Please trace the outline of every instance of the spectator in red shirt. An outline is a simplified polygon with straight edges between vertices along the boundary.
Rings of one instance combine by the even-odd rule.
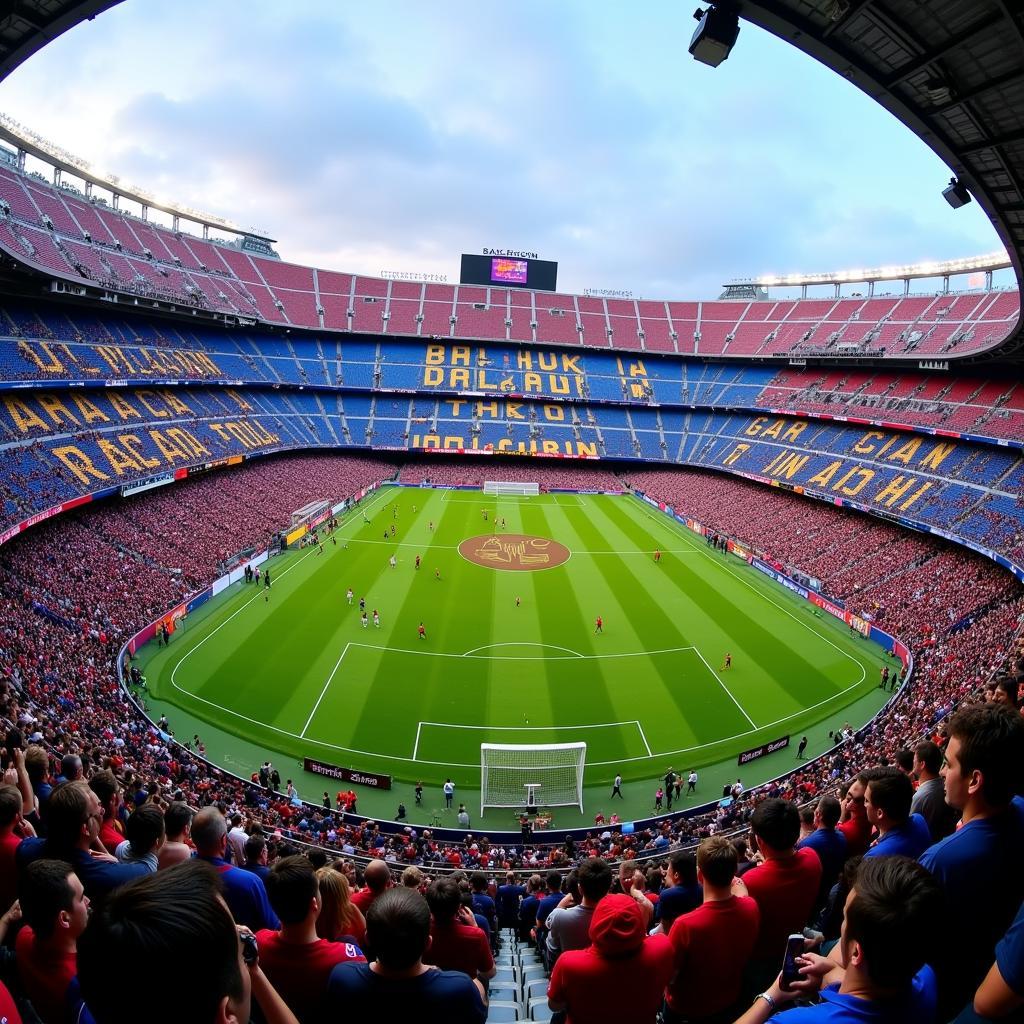
[[[566,951],[557,960],[548,988],[548,1005],[554,1011],[567,1011],[566,1024],[619,1024],[623,1021],[653,1021],[662,1001],[662,993],[674,970],[672,947],[668,937],[661,934],[646,936],[645,914],[634,896],[617,894],[604,897],[594,911],[590,926],[591,945],[585,950]]]
[[[391,877],[390,870],[385,861],[377,859],[370,862],[364,872],[364,888],[359,890],[352,895],[352,901],[365,917],[368,910],[373,901],[391,886]]]
[[[432,915],[430,957],[433,964],[445,971],[461,971],[470,977],[484,981],[493,977],[496,969],[487,936],[476,924],[472,909],[462,906],[460,885],[451,877],[442,877],[432,882],[427,891],[426,898]]]
[[[72,1024],[74,1007],[67,990],[77,973],[76,953],[77,941],[87,925],[89,901],[81,882],[66,862],[42,859],[29,864],[19,879],[19,896],[24,924],[16,939],[16,959],[19,977],[25,992],[45,1024]]]
[[[848,856],[860,856],[868,850],[871,834],[871,824],[866,817],[865,800],[868,779],[865,772],[861,772],[849,785],[846,795],[842,801],[842,812],[838,829],[847,839]]]
[[[15,861],[15,852],[22,839],[35,833],[22,821],[23,801],[21,792],[14,785],[0,785],[0,913],[7,909],[16,899],[16,883],[17,873]]]
[[[767,799],[758,806],[751,819],[753,840],[765,860],[733,883],[737,895],[749,895],[756,901],[760,914],[760,928],[748,970],[747,983],[753,992],[761,991],[777,974],[785,949],[788,935],[801,931],[808,923],[820,886],[822,867],[817,854],[810,848],[796,849],[801,825],[796,803],[780,799]]]
[[[752,953],[759,933],[760,915],[756,902],[751,898],[734,894],[732,886],[737,866],[737,852],[731,841],[722,836],[704,839],[697,851],[697,876],[703,887],[703,905],[677,918],[673,924],[669,936],[675,959],[676,973],[665,991],[664,1024],[681,1024],[685,1022],[725,1022],[734,1020],[744,969]]]
[[[100,801],[103,811],[103,819],[100,827],[99,838],[108,853],[114,854],[116,848],[126,838],[124,827],[119,817],[119,813],[122,803],[122,787],[111,770],[105,769],[92,776],[89,780],[89,785]]]
[[[294,1012],[301,1024],[310,1024],[319,1019],[330,973],[337,964],[350,961],[366,962],[361,950],[354,944],[327,940],[317,935],[316,924],[321,907],[318,879],[312,863],[303,855],[286,857],[276,862],[270,870],[266,885],[269,900],[281,923],[280,930],[265,929],[256,933],[261,965],[274,986]]]

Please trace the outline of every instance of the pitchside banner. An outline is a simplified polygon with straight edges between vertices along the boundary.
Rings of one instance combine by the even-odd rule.
[[[784,748],[788,747],[790,742],[790,737],[787,733],[787,735],[754,748],[752,748],[739,754],[737,763],[741,766]]]
[[[304,761],[304,769],[309,772],[337,780],[387,790],[392,789],[392,779],[390,775],[367,772],[359,772],[306,757]]]

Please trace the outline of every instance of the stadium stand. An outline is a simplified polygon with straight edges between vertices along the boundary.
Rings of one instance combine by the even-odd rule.
[[[551,293],[511,293],[498,289],[389,281],[338,274],[243,253],[228,245],[198,239],[83,199],[10,167],[0,167],[0,246],[19,261],[52,273],[171,302],[303,328],[495,342],[510,340],[653,353],[745,357],[868,356],[877,360],[899,356],[956,358],[993,348],[1010,335],[1019,320],[1020,300],[1016,291],[885,298],[675,302],[641,302]]]

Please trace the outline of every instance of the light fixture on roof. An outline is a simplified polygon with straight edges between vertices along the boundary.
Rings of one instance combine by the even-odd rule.
[[[958,209],[970,203],[972,198],[966,187],[954,176],[947,187],[943,189],[942,194],[948,204],[954,209]]]
[[[940,105],[945,104],[950,102],[952,98],[952,90],[948,83],[942,79],[937,77],[933,77],[926,80],[924,87],[929,99],[933,104]]]
[[[691,39],[688,49],[694,59],[711,67],[716,67],[726,60],[736,42],[739,32],[739,20],[735,9],[728,3],[713,4],[703,11],[698,8],[694,13],[694,17],[699,23]]]

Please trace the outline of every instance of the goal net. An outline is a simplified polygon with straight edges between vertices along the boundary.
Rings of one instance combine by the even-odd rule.
[[[583,780],[586,752],[586,742],[563,744],[517,745],[481,744],[481,816],[486,807],[515,808],[525,809],[529,806],[563,806],[574,805],[583,811]]]
[[[522,482],[496,481],[485,481],[483,489],[485,494],[499,496],[539,496],[539,484],[535,482],[526,483]]]

